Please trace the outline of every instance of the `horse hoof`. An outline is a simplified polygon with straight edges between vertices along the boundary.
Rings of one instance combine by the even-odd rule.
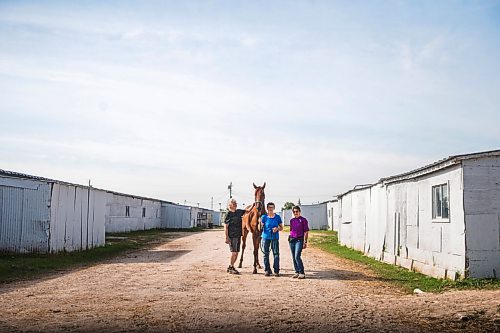
[[[240,264],[239,263],[238,268],[242,268],[242,264]]]
[[[253,274],[257,274],[257,270],[255,269],[253,272]]]

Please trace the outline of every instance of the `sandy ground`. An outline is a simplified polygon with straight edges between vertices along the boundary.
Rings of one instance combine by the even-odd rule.
[[[228,247],[224,242],[222,231],[207,231],[199,233],[175,233],[149,249],[130,253],[116,259],[88,267],[58,272],[45,278],[0,285],[0,332],[28,331],[57,332],[75,331],[80,332],[98,331],[115,332],[145,331],[154,332],[185,331],[222,332],[246,331],[263,332],[322,332],[333,331],[340,332],[355,331],[386,332],[470,331],[500,332],[500,291],[456,291],[440,294],[406,295],[395,287],[375,277],[358,265],[312,248],[306,249],[303,254],[307,278],[303,280],[292,279],[293,268],[287,242],[282,235],[281,245],[281,277],[265,277],[261,269],[257,275],[251,274],[253,260],[248,247],[240,276],[226,274],[229,255]]]

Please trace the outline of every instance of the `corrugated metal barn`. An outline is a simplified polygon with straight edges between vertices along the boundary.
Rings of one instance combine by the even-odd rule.
[[[23,253],[34,252],[52,252],[82,250],[104,245],[105,239],[105,232],[106,192],[89,187],[67,183],[1,170],[0,171],[0,251],[6,251]]]
[[[339,230],[340,220],[340,215],[339,202],[337,198],[334,199],[327,202],[326,203],[328,223],[328,229],[331,230],[337,231]]]
[[[106,232],[126,232],[138,230],[148,230],[162,227],[161,218],[161,211],[162,201],[148,198],[134,196],[113,192],[109,192],[107,203],[106,226]]]
[[[376,184],[360,187],[339,195],[340,220],[339,237],[341,244],[357,249],[372,257],[408,268],[420,271],[431,276],[455,279],[457,277],[498,277],[500,270],[500,150],[487,152],[453,156],[410,172],[382,179]]]
[[[162,209],[161,222],[162,228],[178,228],[176,229],[185,228],[191,228],[191,207],[187,206],[173,204],[163,202],[161,208]]]
[[[51,252],[83,250],[105,245],[105,232],[126,232],[159,228],[191,228],[197,225],[206,226],[214,217],[210,210],[174,204],[170,202],[125,194],[13,172],[0,169],[0,251],[22,253],[39,252],[44,253]],[[220,218],[220,213],[214,215]]]
[[[324,203],[308,205],[300,205],[301,211],[301,216],[305,217],[308,221],[309,228],[312,230],[324,230],[328,229],[327,206],[327,202]],[[283,210],[281,215],[284,225],[289,226],[290,219],[293,218],[292,210]]]

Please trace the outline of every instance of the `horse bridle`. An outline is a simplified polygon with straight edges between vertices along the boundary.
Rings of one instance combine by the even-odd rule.
[[[264,205],[264,202],[262,201],[255,201],[254,204],[256,204],[257,208],[260,213],[261,209],[260,206],[261,204],[263,209]]]

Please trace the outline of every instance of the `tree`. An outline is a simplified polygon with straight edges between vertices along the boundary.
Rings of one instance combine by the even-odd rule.
[[[286,202],[283,207],[282,210],[291,210],[295,204],[291,202]]]

